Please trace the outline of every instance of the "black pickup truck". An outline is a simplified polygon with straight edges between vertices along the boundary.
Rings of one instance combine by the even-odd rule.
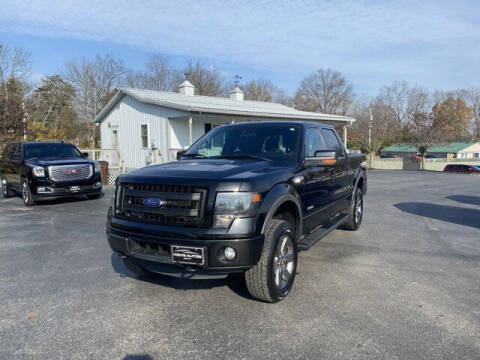
[[[30,206],[41,200],[47,200],[78,195],[86,195],[90,198],[99,198],[102,191],[101,173],[98,163],[89,159],[86,154],[82,154],[76,147],[71,144],[62,142],[13,142],[6,146],[0,159],[0,178],[3,196],[7,198],[13,196],[17,193],[21,194],[25,205]]]
[[[186,151],[179,154],[179,161],[139,169],[118,178],[113,201],[107,217],[107,237],[112,250],[118,253],[129,270],[141,277],[154,273],[193,279],[223,277],[232,272],[244,272],[248,289],[253,297],[268,302],[275,302],[282,299],[290,292],[295,277],[298,251],[307,249],[333,229],[341,226],[349,230],[357,230],[362,222],[363,198],[367,190],[367,174],[363,155],[348,153],[333,127],[317,123],[297,122],[250,122],[217,127],[202,137]]]

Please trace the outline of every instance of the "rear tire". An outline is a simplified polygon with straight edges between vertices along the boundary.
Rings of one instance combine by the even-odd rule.
[[[361,188],[357,187],[354,192],[352,199],[351,204],[349,211],[349,216],[348,220],[344,223],[342,227],[347,230],[354,231],[358,230],[361,225],[363,217],[363,193]]]
[[[5,198],[9,198],[14,196],[15,195],[14,191],[13,191],[9,189],[5,178],[3,176],[0,181],[1,181],[2,192],[2,196]]]
[[[286,297],[291,291],[294,281],[296,271],[297,259],[297,252],[295,234],[294,230],[291,224],[285,220],[273,219],[269,225],[266,232],[264,244],[260,261],[252,268],[245,272],[245,279],[248,290],[252,297],[262,301],[273,303],[280,301]]]
[[[22,183],[22,198],[25,206],[31,206],[35,205],[35,202],[32,196],[27,180],[23,180]]]
[[[122,260],[126,268],[131,272],[138,277],[139,276],[146,277],[150,275],[150,273],[141,266],[137,260],[131,257],[123,257]]]

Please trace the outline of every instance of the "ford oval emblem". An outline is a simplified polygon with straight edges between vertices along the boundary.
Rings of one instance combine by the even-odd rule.
[[[153,208],[157,208],[162,206],[164,202],[160,199],[155,197],[148,197],[150,198],[145,198],[143,201],[143,205],[147,207]]]

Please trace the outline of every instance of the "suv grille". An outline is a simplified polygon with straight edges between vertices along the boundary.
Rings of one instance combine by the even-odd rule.
[[[180,224],[196,226],[200,226],[202,222],[204,205],[207,191],[206,189],[192,186],[170,185],[130,184],[124,184],[122,187],[122,198],[120,216],[131,220],[159,224]],[[146,205],[148,201],[154,198],[154,204]]]
[[[80,165],[73,165],[51,166],[48,167],[49,175],[50,179],[56,182],[83,180],[90,178],[93,174],[93,170],[92,165],[86,164],[82,164]]]

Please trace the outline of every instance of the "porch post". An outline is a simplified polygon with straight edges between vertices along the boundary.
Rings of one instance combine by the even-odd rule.
[[[343,126],[344,143],[344,145],[346,149],[348,148],[347,145],[347,126],[345,123]]]
[[[191,146],[193,143],[193,139],[192,122],[192,116],[190,113],[188,121],[189,125],[189,140]]]

